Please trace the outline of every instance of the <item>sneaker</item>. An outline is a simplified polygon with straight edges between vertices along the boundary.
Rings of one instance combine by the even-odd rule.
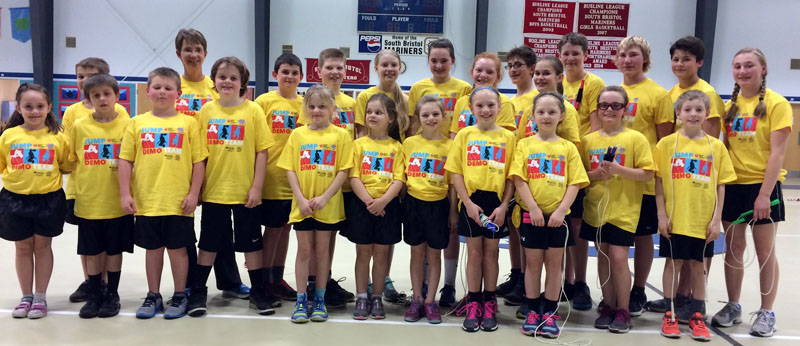
[[[102,303],[102,297],[98,294],[90,294],[85,303],[81,308],[79,312],[79,317],[84,319],[93,318],[97,317]]]
[[[308,312],[308,300],[297,300],[293,314],[291,316],[291,322],[296,323],[305,323],[309,321]]]
[[[530,311],[527,304],[525,303],[524,303],[519,305],[518,309],[516,311],[516,317],[517,319],[526,320],[528,315]]]
[[[697,306],[692,306],[692,304],[688,302],[681,306],[676,308],[676,316],[679,323],[684,324],[689,324],[693,314],[697,310]],[[704,316],[706,315],[705,304],[701,304],[700,313]]]
[[[88,280],[84,280],[78,287],[69,297],[69,301],[74,303],[79,302],[85,302],[88,298],[90,292],[89,284]]]
[[[452,308],[456,303],[455,299],[455,295],[456,291],[454,286],[449,285],[445,284],[439,292],[440,293],[439,306],[442,307]]]
[[[631,290],[629,302],[629,312],[630,316],[636,317],[641,315],[644,310],[644,307],[647,302],[646,294],[642,290],[638,290],[634,289],[635,290]]]
[[[525,295],[524,280],[518,280],[517,283],[511,291],[504,296],[504,301],[505,305],[512,306],[518,306],[522,304],[525,299]]]
[[[613,322],[608,326],[608,330],[613,333],[626,333],[630,330],[631,324],[631,316],[629,311],[620,309],[616,310]]]
[[[560,297],[559,296],[559,301],[562,302],[572,301],[575,295],[576,289],[575,291],[576,287],[575,284],[572,284],[564,282]]]
[[[494,299],[484,302],[483,307],[483,316],[480,328],[484,331],[493,331],[497,330],[498,326],[497,320],[498,306],[497,301]]]
[[[585,282],[576,282],[574,290],[575,290],[574,296],[572,300],[572,307],[577,310],[581,310],[583,311],[591,309],[593,305],[590,294],[590,290],[588,286]]]
[[[26,318],[33,319],[37,319],[47,316],[47,304],[45,300],[37,301],[33,302],[29,311]]]
[[[615,315],[614,309],[610,307],[601,301],[598,307],[598,311],[601,315],[595,320],[594,327],[598,329],[608,329],[612,322],[614,321]]]
[[[438,324],[442,323],[442,319],[441,314],[439,308],[435,302],[424,304],[424,313],[427,318],[429,324]]]
[[[118,315],[121,309],[120,298],[118,294],[114,293],[112,294],[110,293],[105,295],[105,297],[98,313],[98,317],[103,318],[113,317]]]
[[[385,281],[385,284],[383,292],[383,299],[387,301],[392,303],[397,302],[400,300],[400,295],[393,285],[393,281],[387,278]]]
[[[290,286],[285,280],[281,280],[281,282],[274,284],[272,288],[277,297],[283,300],[292,301],[297,301],[297,291]]]
[[[337,280],[329,279],[326,285],[326,296],[325,298],[327,306],[333,308],[333,306],[329,298],[329,292],[331,293],[331,297],[335,297],[338,298],[346,303],[355,301],[355,294],[346,290],[339,285],[339,283],[347,279],[343,277]]]
[[[467,332],[475,332],[479,330],[481,326],[482,305],[478,302],[473,301],[465,304],[459,311],[459,313],[465,313],[466,315],[465,319],[462,325],[462,329]]]
[[[673,315],[671,311],[666,311],[664,316],[662,320],[661,335],[668,338],[679,338],[681,335],[679,328],[677,319],[673,319]]]
[[[366,320],[369,316],[371,305],[370,307],[370,302],[368,298],[357,298],[354,309],[353,314],[353,318],[357,320]]]
[[[254,309],[260,315],[271,315],[275,313],[275,310],[273,306],[273,299],[269,296],[265,294],[263,290],[251,290],[249,298],[249,307]]]
[[[404,319],[407,322],[416,322],[420,320],[424,312],[423,308],[423,304],[418,300],[414,300],[405,312]]]
[[[324,294],[324,299],[328,308],[335,309],[344,309],[347,305],[347,301],[345,296],[340,293],[333,292],[329,289],[326,289],[325,296]]]
[[[691,333],[690,335],[692,339],[702,341],[710,341],[710,334],[706,326],[704,316],[699,312],[695,312],[692,316],[690,322],[689,322]],[[774,318],[773,323],[774,325]]]
[[[712,317],[712,325],[715,325],[723,327],[730,327],[734,325],[742,323],[741,314],[742,314],[741,305],[734,305],[729,302],[717,313]]]
[[[163,302],[162,296],[158,293],[147,292],[148,293],[141,307],[137,309],[136,317],[140,319],[148,319],[153,317],[159,312],[164,311]]]
[[[381,297],[372,297],[372,301],[370,313],[370,317],[374,319],[382,319],[386,318],[382,302]]]
[[[187,308],[188,310],[188,315],[192,317],[200,317],[206,314],[207,310],[207,287],[203,287],[201,288],[196,288],[193,290],[191,295],[189,295]]]
[[[175,293],[172,297],[170,306],[169,306],[164,313],[164,319],[175,319],[183,317],[187,314],[188,304],[188,298],[184,292],[178,292],[180,293]]]
[[[223,297],[229,298],[242,299],[248,299],[250,296],[250,288],[244,284],[240,283],[239,287],[235,289],[227,290],[223,290],[222,293]]]
[[[328,320],[328,315],[325,302],[324,297],[315,297],[313,305],[313,310],[311,316],[311,321],[318,322],[323,322]]]
[[[542,318],[544,322],[540,330],[540,335],[544,336],[548,338],[557,338],[560,334],[560,330],[558,326],[556,321],[560,319],[560,317],[556,315],[551,311],[544,314]]]
[[[31,309],[32,301],[26,300],[21,300],[19,304],[16,306],[12,312],[12,317],[15,318],[27,318],[28,314]]]
[[[497,285],[495,292],[497,297],[503,297],[507,294],[511,292],[516,285],[519,280],[521,275],[513,272],[506,275],[507,281]]]
[[[755,316],[755,322],[752,324],[750,332],[751,335],[763,337],[772,337],[776,329],[776,321],[775,317],[774,312],[769,312],[763,309],[756,312],[750,314]]]
[[[265,295],[271,302],[273,308],[277,308],[282,306],[282,299],[279,294],[277,287],[277,284],[269,284],[265,286],[264,291]],[[296,301],[296,295],[295,298]],[[252,294],[252,289],[251,292]]]
[[[539,314],[534,311],[529,311],[527,314],[521,330],[522,333],[529,336],[536,334],[538,328],[541,322]]]
[[[666,304],[666,300],[663,298],[657,300],[649,301],[645,304],[644,309],[648,311],[660,313],[664,313],[672,308]],[[673,301],[676,314],[679,309],[688,303],[688,299],[684,296],[680,295],[676,295]]]

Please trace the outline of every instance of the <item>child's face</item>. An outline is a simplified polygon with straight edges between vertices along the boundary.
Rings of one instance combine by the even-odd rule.
[[[153,108],[163,109],[174,108],[175,101],[181,94],[181,90],[178,88],[176,83],[170,78],[162,76],[155,76],[147,88],[147,95],[153,103]]]
[[[492,87],[499,81],[499,77],[495,62],[489,59],[482,58],[476,61],[471,72],[475,88],[482,87]]]
[[[450,74],[450,70],[454,62],[450,55],[448,48],[434,48],[430,50],[428,60],[430,71],[434,78],[442,78],[440,79],[448,78]]]
[[[80,67],[76,67],[76,73],[77,79],[78,89],[82,91],[83,87],[83,83],[85,82],[85,79],[100,72],[97,68],[89,67],[82,67],[78,66]]]
[[[51,105],[43,93],[34,90],[30,90],[23,93],[20,98],[20,102],[17,104],[16,108],[21,114],[24,120],[24,124],[30,129],[35,129],[33,130],[44,128],[46,119],[51,109]]]
[[[401,70],[401,64],[400,60],[393,56],[389,55],[385,55],[380,58],[378,62],[375,66],[375,70],[380,80],[386,82],[396,82]]]
[[[299,84],[303,77],[302,73],[299,66],[292,65],[288,64],[281,64],[277,71],[273,71],[272,74],[273,78],[278,82],[279,87],[290,88],[296,88]]]
[[[373,101],[368,103],[366,109],[366,114],[365,116],[367,125],[373,133],[386,133],[389,125],[391,121],[384,105],[378,100]]]
[[[338,58],[329,58],[324,61],[323,65],[317,68],[320,76],[322,80],[323,85],[341,85],[346,74],[346,63],[344,59]]]
[[[179,57],[185,69],[188,67],[201,68],[204,61],[207,55],[207,52],[199,42],[195,42],[187,40],[184,40],[182,46],[180,50],[176,51],[177,56]]]
[[[623,116],[627,111],[627,104],[625,104],[623,96],[616,92],[603,92],[598,99],[598,110],[600,119],[604,124],[613,125],[621,124]]]
[[[498,95],[490,90],[481,90],[474,94],[470,104],[470,108],[472,112],[477,118],[478,124],[489,125],[494,124],[500,107]]]
[[[242,84],[241,77],[238,69],[231,64],[223,63],[217,69],[214,80],[214,84],[221,97],[239,97]]]
[[[631,46],[626,49],[618,53],[616,64],[619,70],[626,76],[634,76],[643,73],[643,68],[645,60],[640,48],[637,46]]]
[[[684,50],[675,50],[671,58],[671,64],[672,72],[680,79],[689,79],[695,77],[699,68],[703,65],[703,61],[697,61],[696,56]]]
[[[565,43],[562,47],[559,54],[559,58],[561,61],[566,71],[583,71],[583,65],[588,57],[584,52],[582,47],[579,45],[574,45],[570,43]]]
[[[444,116],[442,112],[440,107],[436,104],[432,102],[428,102],[421,106],[419,115],[422,128],[428,130],[438,131],[441,124]]]
[[[558,124],[563,119],[565,115],[561,110],[558,99],[554,97],[543,97],[536,101],[533,115],[540,132],[550,130],[554,131]]]
[[[761,64],[757,56],[752,53],[743,53],[734,57],[733,64],[733,76],[736,83],[743,88],[752,88],[760,86],[762,75],[767,72],[766,67]]]
[[[90,89],[89,92],[88,98],[97,112],[107,114],[113,112],[120,93],[115,92],[111,86],[105,85],[100,85]]]
[[[534,69],[535,65],[531,66],[526,65],[526,64],[520,57],[514,56],[515,57],[508,58],[507,62],[509,78],[510,78],[513,84],[517,85],[521,83],[526,81],[530,82],[531,79],[534,73]]]
[[[547,91],[557,91],[557,85],[561,83],[563,79],[563,74],[557,74],[552,65],[549,61],[544,60],[539,62],[535,65],[534,76],[534,82],[538,91],[542,92]]]
[[[332,105],[328,104],[318,95],[313,95],[308,99],[306,111],[311,121],[312,125],[319,128],[329,125],[335,109]]]
[[[702,101],[698,99],[693,99],[685,102],[676,111],[678,119],[682,122],[684,128],[691,129],[700,129],[702,125],[707,117],[709,112]]]

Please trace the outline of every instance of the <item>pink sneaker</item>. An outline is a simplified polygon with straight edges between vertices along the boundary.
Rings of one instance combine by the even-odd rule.
[[[15,318],[24,318],[28,317],[29,312],[31,308],[32,303],[30,301],[22,300],[14,309],[12,313],[12,317]]]
[[[417,300],[414,300],[409,307],[405,313],[404,318],[405,322],[416,322],[420,320],[422,316],[423,310],[423,304]]]
[[[440,324],[442,321],[440,310],[438,306],[435,302],[424,304],[424,311],[428,321],[428,323],[433,324]]]
[[[497,301],[493,299],[488,301],[484,302],[483,306],[484,313],[483,318],[481,322],[481,329],[484,331],[494,331],[498,329],[497,317],[496,317],[498,309]]]
[[[47,304],[45,300],[41,301],[33,302],[27,316],[30,319],[38,319],[47,316]]]

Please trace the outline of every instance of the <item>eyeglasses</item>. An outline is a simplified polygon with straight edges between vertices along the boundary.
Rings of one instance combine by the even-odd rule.
[[[607,110],[609,107],[613,110],[619,110],[623,109],[626,105],[622,103],[612,102],[614,103],[598,103],[597,108],[601,110]]]
[[[505,65],[505,69],[507,70],[516,69],[520,69],[527,66],[523,63],[516,63],[514,64],[509,64]]]

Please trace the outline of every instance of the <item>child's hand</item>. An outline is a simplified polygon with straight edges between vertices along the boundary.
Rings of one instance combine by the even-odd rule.
[[[297,198],[297,203],[302,215],[304,216],[308,216],[312,214],[313,213],[313,209],[310,205],[310,201],[304,198]]]
[[[594,172],[593,174],[596,180],[608,180],[612,175],[610,171],[609,163],[605,161],[603,161],[598,168],[593,171]]]
[[[609,161],[604,161],[601,165],[605,165],[610,175],[617,174],[621,174],[621,165],[615,161],[607,162]]]
[[[463,208],[467,208],[466,210],[467,212],[467,216],[479,225],[481,225],[480,217],[480,213],[483,213],[483,210],[478,206],[470,200],[468,201],[464,201],[462,205]]]
[[[449,228],[452,230],[457,230],[458,226],[458,219],[459,215],[458,211],[452,209],[449,213],[448,220]]]
[[[766,219],[770,217],[771,208],[770,201],[769,197],[759,195],[755,200],[753,210],[754,210],[753,217],[754,220]]]
[[[197,206],[198,198],[197,194],[189,193],[185,198],[181,206],[183,215],[188,215],[194,212]]]
[[[385,210],[384,212],[385,206],[389,203],[382,197],[375,199],[367,207],[368,211],[374,215],[379,216],[384,216],[385,214]]]
[[[556,209],[550,216],[547,227],[548,226],[553,228],[560,227],[563,225],[565,217],[565,212],[560,210],[561,209]]]
[[[314,210],[318,210],[323,209],[329,200],[323,196],[316,196],[309,200],[309,206]]]
[[[124,211],[128,214],[134,214],[138,211],[136,210],[134,199],[129,195],[125,196],[121,196],[121,204]]]
[[[261,190],[259,189],[255,189],[251,187],[251,188],[248,192],[248,199],[246,204],[245,205],[246,208],[252,208],[257,207],[261,200]]]
[[[502,204],[501,205],[494,209],[494,210],[490,216],[489,214],[489,219],[497,225],[498,229],[502,227],[504,225],[506,217],[507,207],[506,205]]]
[[[542,212],[540,208],[536,207],[533,207],[529,213],[530,217],[530,224],[534,226],[541,227],[545,226],[544,217]]]
[[[720,222],[717,220],[713,220],[712,218],[712,221],[708,224],[707,228],[706,239],[706,244],[708,244],[719,238],[721,230],[720,227]]]
[[[672,238],[671,237],[670,234],[672,230],[672,226],[671,221],[666,215],[659,215],[658,218],[658,223],[659,227],[658,228],[661,235],[668,239]]]

